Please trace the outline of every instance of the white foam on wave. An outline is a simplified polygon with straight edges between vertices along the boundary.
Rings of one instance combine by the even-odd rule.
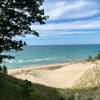
[[[14,63],[23,63],[34,62],[47,61],[53,60],[57,58],[41,58],[39,59],[34,59],[22,60],[5,60],[6,63],[11,63],[9,64]]]

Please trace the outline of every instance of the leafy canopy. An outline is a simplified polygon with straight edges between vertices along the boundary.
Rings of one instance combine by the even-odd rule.
[[[16,36],[26,36],[28,34],[32,34],[38,36],[39,36],[38,31],[37,33],[34,29],[33,31],[30,26],[34,23],[37,22],[41,24],[45,24],[45,22],[48,17],[49,16],[45,16],[44,12],[44,8],[43,10],[42,7],[44,0],[0,0],[0,54],[4,51],[8,50],[12,51],[10,50],[14,50],[18,51],[23,49],[22,48],[26,43],[21,40],[19,41],[13,40],[12,38]],[[2,62],[3,58],[7,58],[9,59],[13,58],[12,56],[8,55],[0,55],[0,62]]]

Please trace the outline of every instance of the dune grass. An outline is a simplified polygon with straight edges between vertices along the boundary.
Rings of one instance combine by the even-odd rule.
[[[41,85],[35,84],[30,83],[29,81],[25,81],[21,80],[15,78],[2,73],[0,73],[0,100],[63,100],[63,99],[60,95],[56,90],[57,89],[46,87]]]
[[[66,100],[76,100],[75,97],[77,97],[77,100],[100,100],[100,86],[95,87],[90,88],[88,87],[89,88],[85,88],[79,89],[80,88],[70,89],[59,89],[58,91],[62,97]]]
[[[100,100],[100,70],[99,66],[97,66],[90,69],[86,72],[84,74],[80,79],[80,80],[76,82],[72,89],[61,89],[53,88],[37,84],[33,84],[30,82],[26,80],[24,81],[13,77],[3,73],[0,73],[0,100]]]
[[[77,96],[78,100],[100,100],[100,66],[96,66],[92,68],[85,72],[83,76],[78,80],[72,88],[73,89],[60,89],[58,90],[59,92],[66,100],[75,100],[75,96]],[[74,99],[73,98],[74,96]]]

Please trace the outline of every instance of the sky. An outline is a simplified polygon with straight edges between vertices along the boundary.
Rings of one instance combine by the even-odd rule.
[[[24,37],[26,38],[17,37],[18,40],[22,39],[27,42],[28,45],[56,45],[73,44],[100,44],[100,5],[100,0],[44,0],[44,4],[43,7],[45,10],[45,14],[48,15],[49,15],[49,19],[45,22],[47,23],[43,25],[36,24],[32,24],[31,28],[39,32],[40,36],[39,38],[34,36],[28,35],[30,36]]]

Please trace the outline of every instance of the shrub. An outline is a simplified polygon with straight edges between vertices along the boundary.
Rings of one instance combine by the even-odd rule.
[[[0,72],[2,72],[2,67],[0,65]]]
[[[43,100],[45,98],[43,97],[42,97],[40,93],[36,91],[32,92],[31,91],[31,96],[33,99],[34,100]]]
[[[24,84],[20,84],[22,85],[20,86],[22,90],[23,91],[21,91],[23,96],[26,97],[30,97],[30,93],[33,91],[31,82],[26,80],[22,83]]]
[[[74,95],[72,95],[66,100],[74,100]]]
[[[88,98],[88,100],[94,100],[92,98]]]
[[[60,97],[60,100],[65,100],[64,97]]]
[[[7,73],[7,68],[4,64],[2,67],[2,71],[3,73]]]
[[[96,59],[100,59],[100,52],[99,50],[96,56]]]
[[[92,55],[89,55],[88,57],[88,61],[94,60],[93,59]]]

